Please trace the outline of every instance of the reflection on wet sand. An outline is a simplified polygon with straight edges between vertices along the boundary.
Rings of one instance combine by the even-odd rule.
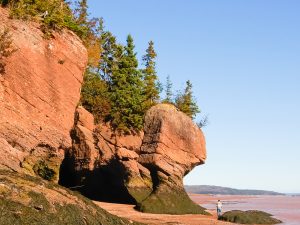
[[[275,217],[283,221],[283,225],[300,225],[300,196],[249,196],[227,195],[203,195],[191,194],[190,196],[194,201],[211,210],[215,209],[217,200],[221,199],[223,203],[223,208],[224,212],[236,209],[241,210],[261,210],[270,213]]]

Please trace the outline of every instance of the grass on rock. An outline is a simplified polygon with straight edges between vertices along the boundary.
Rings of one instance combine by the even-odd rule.
[[[277,224],[283,222],[279,220],[272,217],[272,215],[262,211],[251,210],[247,211],[234,210],[232,211],[226,212],[221,216],[220,220],[236,223],[243,224]]]
[[[27,175],[23,175],[7,171],[0,170],[0,224],[11,225],[21,225],[25,224],[36,225],[54,225],[52,224],[61,225],[73,224],[80,225],[127,225],[131,224],[135,225],[139,224],[110,214],[96,205],[91,201],[77,193],[71,191],[53,183],[41,180],[40,178],[35,178]]]
[[[137,210],[148,213],[163,214],[172,214],[176,215],[187,214],[197,214],[210,215],[204,208],[198,205],[192,201],[184,190],[166,190],[165,188],[159,189],[154,192],[147,198],[136,206]]]

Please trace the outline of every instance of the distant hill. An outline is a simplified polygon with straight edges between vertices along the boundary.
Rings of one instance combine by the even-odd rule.
[[[230,188],[226,187],[215,186],[207,185],[187,185],[186,184],[185,189],[188,193],[203,194],[212,194],[231,195],[284,195],[284,194],[276,192],[271,191],[257,190],[237,189]]]

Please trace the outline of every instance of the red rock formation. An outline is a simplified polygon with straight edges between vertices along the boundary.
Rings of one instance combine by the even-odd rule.
[[[144,129],[145,134],[141,148],[139,162],[144,165],[148,165],[152,168],[155,164],[156,170],[160,172],[160,180],[166,179],[169,182],[173,182],[178,185],[182,180],[183,176],[189,172],[196,166],[204,163],[206,158],[206,152],[205,141],[203,133],[193,121],[183,113],[177,110],[173,105],[165,104],[161,104],[153,107],[146,113]]]
[[[83,74],[87,61],[87,52],[78,37],[71,32],[65,31],[58,33],[54,33],[54,37],[50,39],[45,39],[43,34],[40,30],[38,24],[17,20],[9,19],[7,11],[0,7],[0,28],[8,28],[12,36],[14,48],[18,50],[7,60],[6,73],[0,76],[0,139],[2,143],[5,143],[6,149],[12,149],[6,153],[13,156],[4,159],[0,158],[0,166],[15,170],[19,170],[18,165],[24,161],[23,167],[26,167],[27,171],[32,172],[29,165],[36,162],[36,159],[30,155],[39,155],[42,157],[59,159],[56,164],[59,166],[59,160],[62,160],[64,154],[62,150],[71,146],[71,141],[69,133],[74,123],[74,113],[80,97],[80,92]],[[0,145],[0,148],[4,148],[4,145]]]
[[[100,124],[94,126],[94,119],[92,115],[82,107],[78,106],[75,116],[75,123],[71,133],[73,141],[72,149],[68,152],[63,166],[65,175],[61,175],[61,184],[68,186],[80,186],[84,184],[86,194],[91,197],[103,200],[109,200],[113,199],[117,201],[133,203],[135,198],[142,200],[150,194],[152,190],[152,185],[150,172],[137,161],[139,157],[138,153],[142,144],[143,132],[136,135],[128,135],[126,136],[115,134],[107,124]],[[68,179],[73,176],[73,179]]]
[[[196,166],[204,163],[206,159],[206,147],[204,135],[199,127],[188,116],[181,112],[172,105],[168,104],[160,104],[153,107],[145,114],[144,137],[138,162],[150,170],[153,182],[154,190],[147,198],[138,204],[138,207],[141,211],[155,213],[185,214],[190,213],[205,213],[202,208],[195,204],[190,200],[183,187],[183,177],[191,171]]]
[[[75,114],[75,125],[71,131],[72,141],[72,154],[76,159],[75,163],[76,163],[74,167],[75,171],[88,170],[93,170],[95,167],[95,163],[99,156],[99,152],[96,149],[94,145],[94,139],[93,135],[94,125],[94,120],[93,116],[89,113],[82,107],[78,107],[78,108]],[[81,150],[84,149],[84,151]]]
[[[113,132],[108,125],[100,124],[93,126],[92,115],[81,107],[77,108],[75,124],[72,132],[73,146],[67,157],[67,167],[71,173],[62,177],[74,177],[75,180],[67,185],[85,187],[82,191],[91,197],[102,200],[137,203],[140,210],[145,212],[178,214],[187,213],[204,213],[203,209],[192,202],[184,191],[182,178],[196,166],[204,163],[206,156],[205,140],[202,132],[190,118],[171,105],[160,104],[151,108],[146,114],[144,132],[138,135],[121,136]]]

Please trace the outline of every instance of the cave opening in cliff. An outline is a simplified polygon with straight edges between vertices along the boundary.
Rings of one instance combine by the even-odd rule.
[[[111,160],[109,164],[104,166],[101,166],[93,171],[86,171],[76,172],[71,169],[72,159],[65,158],[65,159],[61,166],[61,171],[60,175],[59,184],[68,188],[79,192],[83,195],[87,197],[92,200],[99,201],[114,203],[127,204],[136,204],[136,200],[130,195],[127,189],[124,184],[124,179],[126,175],[123,168],[117,160]]]

